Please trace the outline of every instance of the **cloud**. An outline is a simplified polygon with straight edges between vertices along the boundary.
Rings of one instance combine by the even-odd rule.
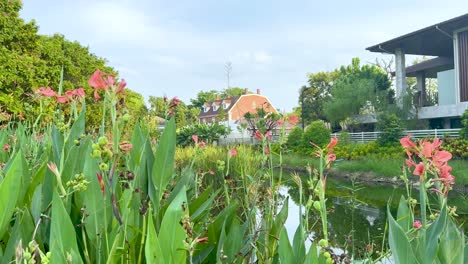
[[[267,63],[271,62],[272,58],[269,54],[264,51],[259,51],[261,52],[256,52],[253,57],[254,57],[255,62],[260,63]]]

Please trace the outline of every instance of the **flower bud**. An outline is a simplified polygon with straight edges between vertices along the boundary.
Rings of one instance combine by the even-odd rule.
[[[95,150],[100,150],[100,146],[97,144],[92,144],[92,149]]]
[[[101,158],[101,151],[99,150],[93,150],[92,157],[98,159],[96,158]]]
[[[324,257],[328,259],[332,257],[331,256],[329,252],[325,251],[323,254]]]
[[[107,145],[108,144],[108,140],[107,138],[103,136],[104,137],[100,137],[98,140],[98,142],[99,146],[103,147]]]
[[[76,139],[75,138],[74,143],[77,147],[78,146],[80,145],[80,141]]]
[[[324,247],[328,247],[328,241],[324,239],[321,239],[318,244],[320,245],[318,246]]]
[[[122,116],[122,120],[125,122],[128,122],[130,119],[130,115],[127,113]]]
[[[101,163],[99,166],[100,170],[102,171],[106,171],[108,169],[108,165],[105,163]]]
[[[318,211],[322,210],[321,209],[321,205],[319,201],[314,201],[313,204],[314,208]]]

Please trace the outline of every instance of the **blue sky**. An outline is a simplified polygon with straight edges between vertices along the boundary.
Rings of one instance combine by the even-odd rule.
[[[165,1],[153,0],[46,0],[42,1],[24,0],[21,15],[26,20],[35,19],[40,27],[40,34],[61,33],[71,40],[76,40],[89,47],[92,52],[107,59],[110,65],[119,70],[120,76],[126,79],[129,87],[145,96],[176,96],[187,102],[200,90],[221,89],[227,87],[224,65],[228,60],[233,64],[231,86],[248,87],[252,92],[259,88],[264,95],[268,96],[275,107],[289,111],[297,105],[298,89],[307,82],[307,73],[330,70],[351,62],[352,57],[360,57],[363,62],[374,62],[377,56],[390,60],[390,56],[366,52],[366,47],[468,12],[468,0],[439,1],[406,1],[402,0],[384,1],[319,1],[293,0],[289,1],[191,0]]]

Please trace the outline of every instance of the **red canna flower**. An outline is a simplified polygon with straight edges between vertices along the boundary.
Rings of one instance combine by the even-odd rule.
[[[422,162],[418,163],[415,167],[415,170],[413,172],[414,175],[421,176],[424,174],[424,169],[425,171],[424,164]]]
[[[416,165],[416,163],[411,159],[406,159],[406,160],[405,162],[409,169],[410,168],[415,167]]]
[[[201,141],[199,144],[200,147],[203,148],[207,145],[206,144],[204,141]]]
[[[411,139],[411,134],[408,134],[407,136],[400,139],[400,142],[403,147],[407,149],[409,148],[413,148],[417,146],[416,145]]]
[[[325,157],[326,159],[327,169],[329,169],[331,165],[332,162],[336,160],[336,156],[333,152],[329,152]]]
[[[9,152],[10,148],[10,145],[6,143],[5,145],[4,143],[3,149],[5,152]]]
[[[230,156],[231,158],[237,155],[238,154],[236,149],[231,149],[230,154]]]
[[[440,167],[445,164],[452,158],[452,154],[450,152],[443,150],[441,151],[436,151],[432,159],[436,166],[439,167]]]
[[[284,120],[285,119],[281,119],[277,121],[277,125],[280,126],[281,126],[285,123]]]
[[[101,89],[105,90],[106,88],[106,84],[103,80],[103,75],[104,75],[98,68],[92,75],[89,81],[88,80],[88,85],[96,89],[94,90]]]
[[[266,148],[265,146],[264,153],[268,155],[269,153],[270,155],[270,150],[267,146]]]
[[[427,141],[424,141],[422,144],[422,150],[421,152],[424,157],[428,158],[432,157],[432,154],[435,149],[433,144]]]
[[[56,99],[58,103],[63,103],[61,104],[66,103],[68,102],[68,98],[65,96],[56,95]]]
[[[123,79],[122,79],[117,88],[116,93],[123,93],[124,91],[124,89],[126,85],[126,81]]]
[[[130,142],[126,141],[122,141],[124,142],[119,143],[119,147],[122,152],[123,150],[123,152],[128,154],[133,147],[133,146]]]
[[[35,93],[45,97],[52,97],[56,96],[55,90],[54,92],[50,87],[43,88],[45,87],[40,87],[39,89],[35,91]]]
[[[422,227],[422,223],[418,220],[413,222],[413,227],[417,229],[421,228]]]
[[[97,175],[96,173],[97,177],[100,187],[101,191],[103,194],[104,196],[105,194],[105,187],[102,175],[101,173],[97,173]]]
[[[198,145],[198,136],[196,135],[192,135],[192,138],[196,145],[197,143]]]
[[[263,137],[259,131],[260,130],[256,130],[254,136],[257,140],[262,140]]]
[[[330,149],[329,150],[333,148],[338,142],[338,138],[334,137],[332,137],[330,142],[327,146],[326,149]]]
[[[294,125],[299,121],[299,118],[296,116],[290,116],[289,119],[289,124]]]

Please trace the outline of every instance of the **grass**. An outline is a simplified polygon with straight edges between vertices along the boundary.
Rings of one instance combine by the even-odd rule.
[[[401,173],[401,168],[404,163],[404,159],[381,159],[370,157],[366,158],[363,158],[359,160],[337,160],[333,166],[336,170],[347,172],[370,172],[379,177],[398,177]],[[453,160],[448,163],[452,168],[452,173],[456,178],[456,184],[468,184],[468,160]],[[305,166],[317,164],[317,160],[313,157],[310,157],[291,153],[289,154],[283,155],[283,163],[285,166],[298,167],[305,167]]]

